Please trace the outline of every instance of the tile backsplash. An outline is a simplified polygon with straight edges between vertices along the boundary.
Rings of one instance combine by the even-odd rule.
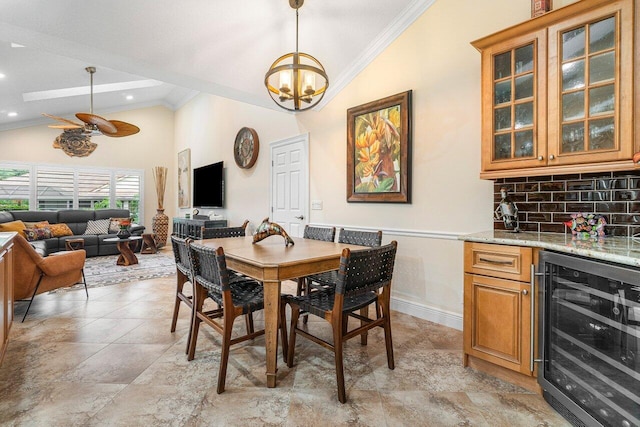
[[[607,219],[606,234],[627,237],[640,232],[640,170],[628,172],[612,172],[497,179],[494,183],[494,210],[501,200],[500,189],[506,187],[512,200],[516,203],[519,211],[520,228],[524,231],[565,233],[566,227],[563,223],[570,219],[570,214],[577,212],[603,214]],[[502,221],[494,220],[494,229],[505,229]]]

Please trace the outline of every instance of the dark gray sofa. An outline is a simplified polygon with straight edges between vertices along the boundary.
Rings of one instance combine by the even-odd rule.
[[[115,242],[104,242],[105,239],[117,237],[115,234],[87,235],[83,234],[86,229],[88,220],[94,220],[114,218],[127,218],[131,215],[128,209],[102,209],[98,210],[71,210],[49,211],[0,211],[0,223],[18,220],[29,222],[47,221],[52,224],[61,223],[67,224],[74,234],[74,236],[56,237],[30,243],[44,256],[56,252],[66,250],[65,240],[83,238],[87,257],[106,255],[114,255],[119,253]],[[145,231],[145,226],[133,225],[130,229],[131,235],[140,235]],[[140,251],[140,243],[135,250]]]

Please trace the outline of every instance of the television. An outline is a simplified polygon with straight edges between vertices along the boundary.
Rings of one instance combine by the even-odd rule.
[[[220,208],[224,207],[224,170],[223,161],[193,169],[193,207],[200,208]]]

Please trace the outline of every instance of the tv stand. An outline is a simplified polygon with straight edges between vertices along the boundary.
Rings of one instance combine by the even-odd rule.
[[[214,228],[227,227],[227,220],[215,220],[191,219],[176,217],[173,220],[173,233],[179,237],[184,238],[189,237],[195,239],[201,239],[201,231],[202,227],[209,228]]]

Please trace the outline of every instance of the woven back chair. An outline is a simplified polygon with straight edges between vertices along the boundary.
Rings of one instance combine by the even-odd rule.
[[[246,219],[242,226],[234,227],[223,227],[209,228],[201,227],[201,238],[204,239],[222,238],[231,237],[244,237],[246,233],[246,228],[249,221]]]
[[[306,225],[303,234],[303,238],[322,241],[333,242],[335,238],[336,227],[319,227]],[[305,284],[306,280],[305,276],[297,279],[297,288],[296,295],[301,295],[304,290],[306,289]]]
[[[189,246],[189,255],[194,287],[193,330],[190,337],[188,360],[192,360],[194,357],[200,323],[204,322],[222,335],[222,346],[217,389],[218,394],[222,393],[225,388],[226,375],[230,346],[256,337],[264,334],[264,329],[256,331],[248,329],[246,334],[232,339],[233,324],[236,318],[243,315],[249,315],[254,312],[263,309],[264,305],[263,289],[262,284],[245,276],[237,276],[230,273],[226,266],[226,258],[222,247],[215,249],[192,242]],[[212,298],[221,308],[208,311],[203,311],[203,305],[206,298]],[[287,350],[286,341],[286,334],[282,332],[283,350]],[[216,319],[223,319],[222,323]]]
[[[341,228],[339,234],[338,242],[341,243],[352,244],[362,246],[377,247],[381,246],[382,238],[382,231],[362,231],[352,230]]]
[[[336,227],[322,227],[312,226],[306,225],[303,234],[303,238],[308,239],[323,241],[327,241],[332,242],[335,238]]]
[[[171,333],[175,332],[177,324],[177,320],[181,303],[186,304],[191,311],[193,307],[192,296],[184,293],[184,287],[187,282],[191,282],[191,267],[189,259],[188,244],[193,239],[189,238],[181,238],[175,235],[171,235],[171,242],[176,264],[176,295],[171,326]],[[189,339],[191,332],[191,321],[190,323]],[[188,338],[186,352],[188,352]]]
[[[372,247],[380,247],[382,240],[382,231],[360,231],[341,228],[339,233],[338,242],[341,243]],[[325,272],[306,277],[306,283],[305,288],[309,291],[316,289],[330,287],[336,283],[338,270],[332,270],[334,271]]]
[[[343,366],[343,345],[345,341],[360,335],[362,344],[366,345],[367,331],[374,327],[382,327],[384,330],[388,367],[394,370],[394,362],[390,318],[390,299],[391,283],[397,248],[397,242],[393,240],[390,244],[380,247],[353,251],[343,249],[336,282],[333,287],[301,296],[285,296],[284,300],[292,307],[291,324],[287,362],[289,367],[293,367],[296,335],[300,335],[313,341],[334,352],[339,402],[346,403]],[[311,331],[298,328],[298,320],[301,310],[324,319],[331,324],[333,333],[333,342],[331,343],[311,333]],[[360,319],[360,326],[350,331],[346,328],[348,316]],[[376,309],[376,315],[371,319],[368,314],[368,307],[372,304],[379,304],[380,310]]]

